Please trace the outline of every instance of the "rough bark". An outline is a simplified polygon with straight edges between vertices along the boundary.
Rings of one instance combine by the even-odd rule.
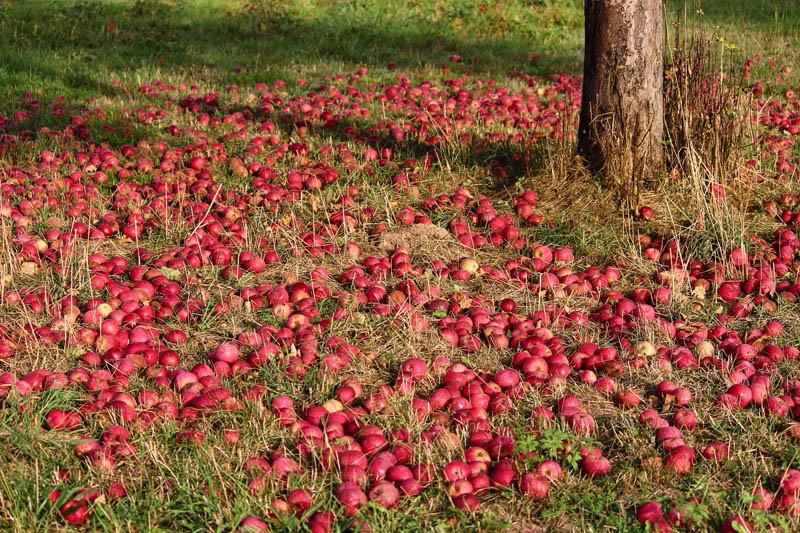
[[[622,156],[627,163],[629,178],[640,184],[664,169],[664,160],[662,143],[664,130],[663,89],[663,21],[662,0],[585,0],[585,56],[581,114],[579,128],[578,151],[592,170],[610,169],[610,158]]]

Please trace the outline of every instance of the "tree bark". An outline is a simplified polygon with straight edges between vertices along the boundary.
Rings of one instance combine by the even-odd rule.
[[[664,170],[663,140],[664,126],[663,93],[663,21],[662,0],[585,0],[585,39],[584,74],[578,145],[578,152],[593,171],[619,171],[611,168],[611,158],[621,157],[627,163],[624,178],[633,180],[634,184],[639,184]]]

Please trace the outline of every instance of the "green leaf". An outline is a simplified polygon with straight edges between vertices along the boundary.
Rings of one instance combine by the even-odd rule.
[[[159,270],[169,279],[173,281],[177,281],[177,280],[181,279],[181,272],[175,269],[167,267],[161,267]]]

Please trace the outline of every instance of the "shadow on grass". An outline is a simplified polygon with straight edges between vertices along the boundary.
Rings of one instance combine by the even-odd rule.
[[[34,119],[6,130],[13,135],[27,129],[34,138],[41,127],[56,129],[65,126],[71,112],[57,117],[47,111],[58,97],[69,112],[93,105],[104,97],[124,97],[126,91],[157,79],[198,84],[204,89],[285,80],[291,93],[298,79],[318,79],[338,73],[350,74],[362,67],[370,69],[369,80],[388,83],[400,73],[413,77],[446,77],[468,73],[496,79],[515,69],[541,75],[558,71],[578,71],[580,47],[562,45],[580,33],[579,0],[563,0],[555,15],[569,8],[573,17],[560,20],[546,9],[531,5],[528,22],[545,18],[548,25],[531,23],[524,27],[500,10],[484,20],[469,11],[445,13],[449,18],[436,20],[435,13],[404,12],[403,3],[375,0],[333,2],[315,1],[316,11],[307,14],[288,10],[286,17],[260,21],[238,1],[188,0],[129,0],[115,3],[97,0],[33,0],[29,2],[13,1],[0,16],[0,33],[10,36],[10,46],[0,49],[0,113],[10,114],[38,100],[42,110]],[[463,150],[451,157],[470,166],[506,166],[509,182],[526,173],[519,147],[496,144],[477,152]],[[148,134],[134,124],[114,120],[91,132],[93,141],[113,146],[136,143]],[[366,138],[359,141],[377,148],[388,146],[416,158],[443,153],[444,147]],[[347,124],[318,131],[338,142],[354,141],[342,131]],[[483,31],[457,31],[459,17]],[[460,9],[471,2],[454,0],[441,4]],[[145,105],[147,99],[137,99],[133,106]],[[360,131],[365,124],[351,124]],[[542,57],[532,62],[532,54]]]
[[[699,1],[671,0],[669,4],[669,12],[676,20],[681,21],[686,16],[694,18],[694,22],[704,22],[711,25],[732,26],[739,29],[740,33],[744,29],[749,30],[754,29],[764,36],[781,34],[796,37],[800,26],[800,4],[795,0],[703,0]],[[697,13],[702,13],[701,17],[693,17]]]
[[[561,47],[559,39],[573,39],[575,19],[546,29],[541,25],[521,26],[519,21],[498,19],[508,27],[496,27],[500,21],[473,22],[486,31],[454,31],[452,21],[427,21],[428,14],[407,12],[402,2],[387,2],[385,8],[379,0],[336,2],[311,2],[316,8],[308,13],[292,11],[285,17],[259,25],[258,18],[239,1],[187,0],[130,0],[125,2],[85,1],[12,0],[0,16],[0,31],[6,38],[6,46],[0,50],[0,111],[11,112],[29,92],[44,100],[63,95],[69,102],[82,103],[92,97],[119,93],[110,81],[119,80],[130,86],[160,77],[199,83],[228,84],[269,83],[281,79],[291,83],[303,77],[318,77],[340,72],[349,73],[363,66],[375,72],[376,77],[392,78],[388,63],[427,74],[444,68],[496,77],[516,68],[539,74],[567,69],[577,71],[580,47]],[[464,63],[453,63],[451,56],[459,54]],[[576,0],[562,0],[575,11]],[[541,54],[542,60],[531,62],[531,54]],[[456,8],[463,2],[451,2]],[[469,12],[463,18],[473,20]]]
[[[368,80],[388,82],[398,74],[388,65],[395,62],[398,72],[417,78],[468,73],[496,79],[515,69],[541,75],[561,71],[579,72],[582,35],[581,1],[577,0],[509,0],[493,11],[482,11],[483,6],[495,3],[464,0],[406,2],[383,0],[287,0],[273,5],[295,6],[269,21],[245,10],[243,0],[9,0],[0,13],[0,33],[6,37],[6,46],[0,48],[0,113],[10,114],[26,106],[31,98],[50,103],[62,95],[64,108],[73,110],[91,105],[101,97],[117,97],[155,79],[201,84],[205,89],[286,80],[292,92],[298,79],[318,79],[338,73],[351,73],[363,66],[370,69]],[[741,11],[751,14],[752,24],[767,28],[772,18],[791,29],[800,23],[800,9],[794,0],[775,0],[780,9],[758,8],[756,0],[731,0],[726,4],[707,2],[706,19],[715,24],[730,24]],[[458,155],[460,161],[479,166],[495,164],[508,167],[510,181],[526,172],[519,147],[492,145],[481,151]],[[41,113],[36,119],[10,132],[62,127],[68,118]],[[131,136],[111,131],[98,133],[98,140],[112,144],[141,138],[141,130]],[[403,151],[417,157],[442,148],[427,146],[403,146]],[[353,140],[334,130],[324,132],[341,141]],[[392,145],[387,139],[371,140],[374,146]],[[674,0],[670,4],[673,13],[686,2]],[[454,54],[461,56],[462,62],[451,61]],[[306,12],[294,8],[311,5]],[[533,53],[542,57],[531,62]]]

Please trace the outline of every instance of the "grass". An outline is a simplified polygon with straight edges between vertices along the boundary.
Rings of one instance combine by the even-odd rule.
[[[578,71],[582,56],[582,4],[577,0],[514,0],[510,2],[467,0],[453,0],[433,3],[410,0],[385,3],[373,0],[333,2],[318,0],[273,1],[267,0],[217,2],[212,0],[62,0],[4,0],[0,17],[0,27],[8,42],[0,54],[0,112],[16,109],[27,93],[46,103],[62,95],[68,104],[84,103],[98,97],[118,95],[125,89],[154,79],[189,82],[199,79],[216,86],[285,80],[291,85],[300,78],[317,78],[366,66],[375,80],[392,79],[389,62],[418,79],[441,79],[443,69],[501,75],[514,68],[541,75],[562,71]],[[689,12],[702,10],[704,25],[717,27],[726,44],[737,49],[732,62],[758,53],[775,59],[777,66],[797,64],[800,7],[790,0],[779,0],[768,5],[752,0],[709,2],[672,0],[668,10],[671,20],[682,20],[684,7]],[[458,53],[465,62],[453,65],[449,57]]]
[[[32,163],[42,149],[84,149],[89,143],[52,137],[40,128],[61,129],[72,115],[86,109],[91,140],[114,150],[133,144],[154,159],[160,156],[147,143],[184,146],[188,138],[169,134],[169,126],[221,135],[235,133],[237,125],[204,130],[197,115],[176,110],[175,101],[197,82],[200,94],[220,91],[218,115],[252,110],[254,84],[286,81],[280,98],[307,97],[311,86],[351,86],[346,77],[365,67],[369,72],[353,85],[364,91],[382,91],[401,76],[442,86],[455,76],[473,76],[470,87],[485,90],[491,80],[517,94],[530,88],[520,73],[535,76],[536,89],[554,87],[551,73],[579,73],[582,54],[582,3],[578,0],[345,0],[228,0],[0,0],[0,115],[39,108],[31,120],[13,124],[7,133],[23,141],[0,156],[0,172]],[[259,120],[273,120],[283,142],[306,142],[317,159],[325,146],[346,145],[359,164],[349,167],[337,159],[343,179],[318,192],[307,192],[286,211],[259,210],[248,218],[248,247],[266,235],[284,262],[238,280],[221,280],[220,269],[162,268],[162,272],[203,302],[186,323],[171,316],[164,328],[191,329],[191,342],[176,348],[185,367],[204,361],[210,348],[245,331],[284,323],[270,308],[248,309],[239,295],[242,288],[306,278],[318,266],[337,275],[356,261],[340,256],[308,257],[298,235],[304,229],[324,236],[328,217],[341,209],[337,202],[352,184],[360,187],[360,203],[377,208],[377,220],[333,231],[325,239],[339,247],[352,240],[377,253],[371,233],[381,221],[393,227],[403,206],[422,212],[421,199],[464,186],[492,198],[499,210],[511,212],[514,195],[532,185],[539,193],[548,224],[521,230],[529,240],[573,248],[579,259],[571,268],[627,262],[622,290],[649,285],[658,266],[643,259],[635,238],[656,228],[685,243],[683,261],[722,259],[736,238],[753,233],[766,237],[778,226],[761,215],[760,201],[797,189],[792,181],[755,189],[737,213],[722,213],[717,233],[695,230],[698,195],[681,196],[681,184],[668,185],[644,199],[656,205],[668,193],[667,211],[650,225],[618,217],[607,191],[572,170],[568,159],[569,141],[532,143],[491,142],[480,152],[457,140],[438,147],[413,141],[355,140],[347,128],[373,133],[394,112],[370,100],[372,116],[302,133],[289,116],[268,112],[241,128],[252,135]],[[97,501],[91,528],[122,531],[232,531],[246,514],[267,515],[289,488],[310,487],[317,497],[312,511],[340,509],[332,496],[337,476],[314,457],[302,474],[253,495],[241,466],[247,457],[277,451],[303,461],[295,439],[272,414],[267,401],[280,393],[293,396],[299,407],[331,399],[340,383],[318,364],[293,380],[285,376],[285,358],[276,358],[242,381],[225,381],[237,397],[258,383],[266,388],[265,399],[202,421],[204,443],[176,443],[180,423],[159,424],[135,433],[136,461],[122,461],[115,476],[80,461],[71,451],[77,440],[99,436],[109,420],[96,417],[80,433],[42,431],[42,419],[51,409],[78,408],[87,398],[74,388],[8,399],[0,412],[0,523],[1,530],[50,531],[69,529],[47,498],[53,488],[65,490],[58,503],[70,498],[70,487],[90,485],[106,488],[115,479],[124,479],[130,495],[119,501]],[[604,530],[640,531],[634,509],[646,500],[684,506],[700,531],[718,526],[729,515],[746,509],[750,489],[761,477],[773,490],[783,469],[798,466],[799,443],[784,436],[785,423],[747,412],[720,412],[712,398],[727,385],[721,372],[676,370],[669,374],[654,365],[619,378],[618,385],[635,389],[668,418],[674,409],[659,405],[648,388],[666,378],[695,390],[702,429],[691,437],[697,447],[713,438],[740,443],[726,466],[704,462],[684,478],[651,465],[661,454],[649,433],[637,427],[638,412],[621,411],[591,387],[572,380],[558,392],[577,394],[589,404],[601,427],[594,439],[615,462],[611,477],[591,481],[576,469],[576,445],[589,444],[563,424],[519,440],[521,448],[563,461],[567,473],[545,502],[529,502],[513,491],[492,493],[479,514],[462,513],[451,506],[444,481],[392,511],[371,504],[359,514],[375,531]],[[752,73],[775,99],[797,82],[797,73],[782,68],[800,64],[800,6],[791,0],[672,1],[668,3],[669,20],[707,27],[730,66],[760,54]],[[443,354],[481,371],[493,372],[509,364],[510,352],[485,346],[470,355],[447,345],[434,330],[416,334],[401,315],[380,316],[368,305],[333,323],[319,343],[339,334],[361,350],[347,372],[369,386],[394,382],[399,364],[413,354],[430,361]],[[589,313],[598,302],[571,296],[556,301],[523,285],[480,277],[464,282],[438,279],[428,267],[438,245],[425,242],[411,252],[424,268],[417,284],[438,287],[447,296],[470,292],[497,300],[513,294],[529,317],[551,305]],[[49,324],[49,316],[4,304],[0,309],[0,326],[18,328],[24,354],[0,366],[20,375],[39,367],[65,371],[75,366],[82,349],[38,345],[30,329]],[[58,275],[45,267],[30,275],[12,271],[14,287],[45,289],[56,300],[74,291],[82,302],[109,293],[91,288],[84,258],[94,251],[131,256],[132,242],[85,244]],[[399,160],[436,154],[430,170],[416,164],[418,184],[401,193],[389,184],[399,169],[365,164],[364,152],[372,147],[395,149]],[[676,301],[660,310],[670,318],[711,322],[720,308],[710,295],[705,301],[676,284]],[[425,429],[405,396],[364,420],[388,431],[408,426],[416,443]],[[168,212],[142,243],[157,254],[170,250],[197,222]],[[775,317],[787,324],[786,343],[799,341],[797,304],[781,302],[772,310],[760,307],[734,327],[743,333]],[[520,407],[495,418],[493,428],[530,433],[529,411],[550,401],[537,393],[520,400]],[[441,462],[459,457],[467,434],[457,427],[452,438],[419,445],[419,459]],[[594,325],[560,331],[571,354],[586,337],[609,346],[620,339]],[[223,161],[211,166],[215,177],[227,190],[246,194],[252,188]],[[798,530],[797,518],[768,512],[749,515],[764,530]],[[491,248],[474,253],[481,263],[497,267],[520,255],[515,250]],[[106,209],[124,180],[114,178],[99,187],[97,205]],[[146,95],[137,89],[157,80],[180,87],[175,93]],[[337,298],[318,301],[315,326],[338,311]],[[514,125],[475,124],[470,131],[485,135],[518,131]],[[306,526],[289,514],[272,523],[276,531],[296,531]],[[42,235],[58,210],[35,213],[34,229]],[[221,434],[230,427],[242,430],[242,444],[229,450]],[[458,213],[449,209],[427,214],[444,228]],[[147,124],[135,119],[137,112],[165,110],[165,116]],[[786,362],[775,372],[783,381],[796,375],[797,362]],[[243,154],[247,142],[229,137],[224,142],[231,153]],[[650,327],[627,334],[633,340],[659,337]],[[273,162],[281,176],[300,162],[290,159]],[[341,514],[335,525],[342,532],[358,528]],[[146,186],[153,176],[144,170],[129,180]],[[15,265],[4,253],[0,279]],[[133,391],[151,386],[142,376],[133,379]],[[222,316],[216,308],[230,302],[236,312]],[[432,378],[418,385],[427,393],[438,384]],[[282,351],[294,354],[303,348],[293,345]],[[12,234],[3,217],[2,236]],[[543,102],[569,98],[561,93]]]
[[[392,61],[422,77],[435,76],[440,69],[451,66],[450,54],[462,54],[467,68],[498,74],[515,65],[528,65],[533,52],[543,56],[540,72],[552,71],[556,65],[578,64],[580,40],[570,29],[581,24],[576,2],[551,6],[529,5],[522,1],[503,9],[500,4],[467,1],[438,4],[400,2],[385,6],[380,2],[262,2],[271,8],[267,13],[279,13],[278,22],[259,20],[259,10],[247,11],[248,3],[238,0],[222,3],[209,0],[176,1],[162,0],[71,2],[36,0],[29,2],[6,2],[0,26],[10,37],[10,47],[3,52],[0,80],[4,102],[19,101],[27,91],[46,101],[62,94],[69,101],[84,101],[99,94],[117,94],[115,83],[130,84],[159,78],[188,81],[199,77],[216,85],[266,83],[282,79],[292,83],[307,76],[318,79],[335,73],[352,71],[362,65],[374,70],[375,79],[388,79],[393,75],[386,65]]]

